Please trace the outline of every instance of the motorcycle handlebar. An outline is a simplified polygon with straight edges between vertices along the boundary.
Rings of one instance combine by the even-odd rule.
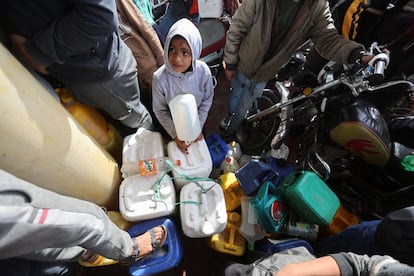
[[[369,73],[363,78],[351,79],[346,76],[346,74],[342,74],[335,78],[328,78],[318,75],[318,80],[322,79],[327,82],[311,89],[310,93],[302,94],[290,99],[284,98],[279,102],[270,107],[255,114],[250,115],[246,118],[249,123],[271,114],[281,112],[286,107],[309,97],[315,96],[323,92],[328,89],[341,85],[347,86],[350,90],[353,96],[357,97],[361,92],[368,91],[370,92],[397,85],[403,84],[408,86],[408,90],[414,93],[414,84],[411,82],[406,80],[390,81],[380,84],[377,83],[384,80],[384,72],[389,63],[389,57],[388,53],[381,52],[375,41],[370,48],[370,50],[367,54],[375,56],[368,62],[371,70],[365,71]],[[275,86],[278,88],[279,92],[288,92],[282,83],[278,83],[280,84]],[[325,70],[322,74],[331,74],[332,67],[331,70]]]

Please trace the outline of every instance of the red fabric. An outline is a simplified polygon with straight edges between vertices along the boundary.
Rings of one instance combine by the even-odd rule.
[[[198,4],[198,0],[193,0],[192,4],[188,12],[191,15],[197,14],[199,13]]]

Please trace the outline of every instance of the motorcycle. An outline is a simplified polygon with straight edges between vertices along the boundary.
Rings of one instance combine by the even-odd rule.
[[[397,78],[414,74],[414,68],[412,65],[414,57],[414,13],[412,7],[414,3],[412,0],[378,0],[364,1],[342,0],[329,0],[332,16],[335,26],[339,33],[346,38],[362,44],[368,48],[372,41],[376,41],[387,48],[390,52],[391,59],[386,72],[386,79]],[[312,59],[313,64],[307,64],[314,67],[315,72],[319,72],[321,66],[327,61],[318,55],[315,50],[308,57],[308,61]],[[322,59],[323,63],[317,61]]]
[[[290,153],[298,169],[312,170],[325,180],[338,195],[345,206],[363,217],[368,217],[375,214],[380,216],[391,210],[412,204],[412,197],[407,194],[414,195],[414,186],[409,183],[414,179],[413,172],[407,171],[402,167],[401,162],[404,158],[413,154],[414,150],[404,144],[392,140],[385,114],[391,110],[401,109],[410,110],[414,98],[414,86],[411,81],[404,79],[378,81],[384,78],[384,70],[388,62],[387,57],[374,42],[370,48],[375,57],[370,65],[363,64],[345,65],[328,62],[312,82],[313,86],[297,85],[288,81],[275,81],[276,93],[278,102],[247,117],[240,130],[239,141],[242,148],[246,146],[244,133],[253,133],[256,128],[270,123],[274,124],[275,131],[268,148],[279,149],[283,143],[288,143],[287,135],[289,130],[296,129],[297,142],[290,146]],[[388,95],[392,95],[397,101],[381,101]],[[377,103],[381,104],[381,108],[377,108]],[[274,130],[267,129],[268,134]],[[251,142],[248,146],[255,144]]]

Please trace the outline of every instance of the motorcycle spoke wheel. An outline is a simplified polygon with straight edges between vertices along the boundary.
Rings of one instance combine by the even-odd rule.
[[[241,147],[244,154],[251,155],[259,155],[266,151],[270,149],[270,145],[271,141],[277,130],[280,123],[280,119],[276,116],[268,116],[262,119],[249,123],[246,121],[243,122],[240,127],[236,134],[236,139],[239,143]],[[269,90],[264,90],[263,95],[256,100],[256,112],[266,109],[277,103],[280,99],[273,91]]]

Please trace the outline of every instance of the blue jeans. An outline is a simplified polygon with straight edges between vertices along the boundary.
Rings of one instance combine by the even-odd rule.
[[[354,225],[350,226],[341,232],[335,235],[330,236],[322,239],[314,246],[315,253],[319,255],[324,255],[333,253],[344,252],[353,252],[359,254],[363,254],[372,255],[377,254],[382,255],[381,251],[378,247],[375,239],[375,235],[377,227],[381,220],[374,220],[372,221],[364,221],[359,224]]]
[[[70,262],[66,263],[58,262],[44,262],[28,260],[16,258],[11,258],[13,259],[0,260],[0,270],[2,273],[2,275],[13,276],[75,276],[80,270],[80,265],[76,262]]]
[[[237,69],[235,74],[231,81],[230,104],[229,109],[230,113],[234,113],[234,114],[227,132],[231,133],[235,133],[246,116],[248,111],[253,105],[256,99],[261,96],[265,87],[266,87],[267,81],[263,82],[259,82],[255,83],[250,80],[243,74]]]
[[[193,22],[198,25],[200,21],[199,15],[190,15],[186,9],[185,10],[186,6],[179,2],[183,0],[172,0],[169,4],[166,12],[159,22],[153,25],[153,27],[157,34],[159,38],[162,45],[164,46],[166,37],[168,33],[170,28],[174,23],[183,18],[188,18]]]

